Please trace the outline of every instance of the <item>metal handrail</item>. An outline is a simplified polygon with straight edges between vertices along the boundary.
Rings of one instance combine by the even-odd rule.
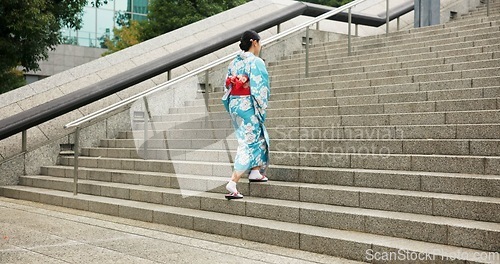
[[[233,53],[207,64],[196,69],[164,83],[137,94],[114,104],[71,122],[65,125],[64,128],[68,128],[77,127],[84,123],[89,122],[123,107],[135,101],[136,100],[149,95],[194,76],[230,60],[240,52],[235,52]],[[261,42],[261,46],[268,44],[297,32],[318,22],[347,10],[367,0],[356,0],[336,9],[323,14],[315,18],[296,26],[282,32],[269,38],[265,39]]]

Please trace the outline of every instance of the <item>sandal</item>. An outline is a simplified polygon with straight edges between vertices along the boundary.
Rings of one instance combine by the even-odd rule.
[[[268,179],[265,175],[261,175],[261,177],[259,178],[249,178],[249,182],[267,182],[268,180]]]
[[[237,192],[233,193],[230,193],[226,195],[225,194],[225,198],[228,200],[237,199],[242,199],[243,197],[243,195],[241,193]]]

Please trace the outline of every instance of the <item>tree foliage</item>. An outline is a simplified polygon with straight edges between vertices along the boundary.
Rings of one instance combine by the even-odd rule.
[[[54,49],[57,44],[61,42],[60,29],[64,26],[79,29],[82,21],[82,11],[87,1],[83,0],[2,0],[0,3],[0,58],[0,79],[10,79],[3,75],[10,75],[14,74],[13,68],[21,67],[26,71],[35,70],[39,69],[38,61],[47,59],[49,49]],[[7,81],[0,83],[1,90],[6,90]]]
[[[149,8],[148,21],[142,25],[140,40],[143,41],[163,34],[187,25],[248,2],[250,0],[151,0]],[[321,4],[323,5],[337,7],[350,2],[354,0],[307,0],[306,2]]]
[[[113,28],[114,37],[113,39],[107,38],[105,39],[104,44],[109,50],[103,54],[103,56],[107,55],[116,51],[121,50],[134,45],[140,42],[139,37],[141,28],[139,22],[132,19],[130,22],[120,28]]]
[[[23,72],[17,69],[13,68],[5,74],[0,74],[0,94],[21,86],[25,85],[25,80],[23,74]]]
[[[240,5],[247,2],[247,0],[152,0],[150,4],[148,18],[149,22],[144,24],[143,30],[141,34],[141,40],[146,40],[163,34],[187,25]]]
[[[105,55],[129,46],[136,41],[131,41],[131,36],[138,36],[138,42],[147,40],[174,30],[195,22],[232,8],[245,3],[250,0],[150,0],[148,19],[132,26],[128,23],[119,23],[123,28],[115,32],[115,39],[103,41],[103,46],[112,47]],[[315,3],[324,5],[337,7],[354,0],[308,0],[305,2]],[[135,35],[136,32],[140,35]]]

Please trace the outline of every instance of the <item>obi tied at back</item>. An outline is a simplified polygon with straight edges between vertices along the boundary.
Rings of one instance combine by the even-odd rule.
[[[248,77],[245,75],[240,75],[236,76],[231,76],[226,79],[226,87],[232,86],[231,95],[243,96],[252,94],[251,93],[250,88],[249,81]]]

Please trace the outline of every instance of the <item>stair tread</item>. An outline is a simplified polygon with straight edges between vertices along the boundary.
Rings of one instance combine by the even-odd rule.
[[[459,155],[437,154],[392,154],[382,153],[378,154],[368,153],[329,153],[323,152],[301,151],[271,151],[271,153],[288,153],[288,155],[296,154],[297,155],[305,153],[316,154],[344,155],[357,156],[372,156],[387,157],[392,156],[396,157],[401,156],[406,157],[410,156],[419,157],[439,157],[460,158],[483,159],[500,159],[500,156],[469,155]],[[163,162],[172,163],[172,162],[188,164],[192,163],[210,165],[226,165],[232,163],[228,163],[213,161],[194,161],[174,160],[176,161],[168,160],[162,160],[148,159],[149,162]],[[137,161],[143,161],[143,159],[133,158],[120,158],[102,157],[80,156],[79,159],[99,159],[114,160]],[[66,158],[74,159],[71,156]],[[193,149],[185,149],[191,151]]]
[[[433,172],[416,171],[396,170],[381,170],[371,169],[349,168],[341,168],[319,167],[308,166],[306,170],[327,171],[343,172],[366,173],[395,174],[408,175],[412,175],[444,177],[460,178],[483,179],[489,179],[500,180],[500,175],[475,174],[459,173]],[[216,176],[206,176],[183,174],[176,174],[160,172],[138,171],[133,172],[137,174],[152,175],[164,175],[188,177],[194,178],[213,179],[219,180],[222,177]],[[84,169],[102,171],[108,171],[126,173],[130,173],[130,170],[109,169],[99,168],[94,168],[80,167]],[[273,165],[273,167],[285,169],[296,169],[302,166]],[[58,165],[54,165],[52,166],[43,166],[49,168],[74,168],[70,166]]]
[[[312,138],[302,138],[299,137],[295,138],[272,139],[275,140],[306,141],[319,141],[342,142],[402,142],[407,141],[430,142],[500,142],[500,139],[443,139],[439,138],[435,139],[434,138],[420,139],[405,138],[399,139],[361,139],[325,138],[316,139]],[[169,141],[219,141],[224,138],[203,139],[195,138],[183,138],[181,139],[167,139]],[[128,150],[135,149],[137,148],[125,147],[85,147],[81,149],[124,149]],[[126,141],[134,141],[134,139],[109,139],[107,140]],[[179,150],[194,150],[191,148],[173,148]],[[224,139],[225,140],[234,142],[238,141],[234,138]],[[164,141],[165,139],[149,139],[149,141]],[[213,150],[211,149],[198,149],[201,151]],[[163,150],[168,150],[168,148],[164,148]]]
[[[320,58],[324,56],[328,58],[329,57],[340,59],[344,59],[351,62],[359,60],[356,59],[366,59],[367,55],[374,56],[376,55],[380,58],[386,58],[399,57],[396,52],[406,51],[405,55],[406,54],[411,54],[415,55],[423,52],[419,52],[425,49],[425,53],[434,53],[438,54],[444,51],[450,51],[467,50],[476,48],[481,47],[494,47],[498,45],[489,45],[477,46],[473,45],[479,40],[474,40],[470,41],[462,42],[460,44],[466,45],[468,44],[471,46],[469,47],[458,49],[449,48],[451,49],[438,49],[444,47],[453,47],[450,45],[458,45],[456,44],[445,44],[430,46],[422,46],[416,45],[416,47],[404,50],[398,50],[394,51],[388,50],[384,50],[381,48],[372,52],[368,54],[356,54],[355,50],[351,56],[347,55],[346,51],[337,53],[324,53],[324,55],[315,56]],[[280,66],[298,64],[300,59],[298,55],[294,58],[282,60],[274,66]],[[311,64],[315,61],[315,57],[311,57]],[[498,39],[496,38],[488,38],[491,39]],[[366,52],[366,49],[361,51]],[[480,39],[483,40],[489,40],[488,39]],[[435,50],[431,51],[433,47]],[[367,57],[371,59],[373,57]],[[499,35],[500,38],[500,32]]]
[[[496,29],[498,26],[496,21],[482,21],[478,22],[476,23],[472,23],[465,25],[460,25],[453,27],[449,26],[447,27],[442,24],[435,27],[437,28],[426,27],[424,32],[411,32],[404,35],[404,31],[394,33],[398,36],[378,37],[370,36],[351,39],[353,48],[360,47],[369,47],[370,45],[379,44],[393,45],[397,46],[402,44],[405,45],[413,45],[419,41],[418,44],[439,40],[453,38],[462,38],[466,36],[471,36],[484,34],[485,33],[471,34],[486,29]],[[310,51],[314,52],[317,51],[323,51],[327,48],[332,49],[342,49],[345,44],[346,40],[339,40],[341,41],[327,42],[310,46]],[[447,34],[455,35],[451,37],[447,36],[443,37],[443,35]],[[415,43],[406,43],[411,40]],[[420,41],[423,39],[430,39],[426,41]],[[437,35],[432,33],[441,33]],[[300,53],[303,54],[304,50]]]
[[[364,106],[387,105],[405,105],[411,103],[445,103],[458,102],[456,103],[465,102],[472,102],[490,100],[498,100],[498,97],[479,97],[481,98],[466,99],[454,99],[432,100],[420,101],[398,102],[385,102],[377,104],[368,104],[364,103],[355,105],[343,105],[321,106],[308,106],[277,108],[269,108],[269,110],[296,109],[306,109],[331,108],[357,106],[361,107]],[[337,99],[377,96],[391,95],[392,96],[414,94],[424,93],[443,92],[453,91],[468,90],[478,90],[486,88],[494,88],[492,87],[486,87],[482,88],[471,88],[448,90],[437,90],[429,91],[411,92],[403,93],[373,94],[354,95],[346,96],[331,96],[316,98],[305,98],[299,99],[302,101],[312,101],[320,99]],[[270,102],[279,102],[296,101],[296,99],[282,99],[278,100],[270,100]],[[331,89],[321,90],[316,91],[317,93],[328,92],[334,92],[337,90]],[[171,113],[165,116],[184,116],[187,114],[175,113]],[[186,106],[182,107],[178,107],[178,109],[194,107],[205,107],[203,106]],[[221,111],[211,111],[210,114],[223,113],[227,112]],[[187,113],[190,114],[207,114],[205,113],[198,113]],[[219,106],[219,104],[214,105],[209,106]],[[296,94],[294,93],[287,93],[290,94]]]
[[[464,91],[470,91],[488,89],[496,88],[499,86],[490,86],[488,87],[481,87],[463,88],[453,89],[416,91],[385,93],[375,93],[356,95],[330,96],[315,98],[301,98],[300,101],[306,101],[322,99],[344,99],[375,96],[392,96],[416,94],[438,93],[442,93]],[[276,93],[276,95],[286,94],[297,95],[305,94],[327,92],[343,92],[351,90],[375,90],[381,88],[380,86],[370,86],[368,87],[359,87],[347,89],[321,89],[316,91],[286,92]],[[398,102],[385,102],[379,104],[402,104],[414,102],[439,102],[462,101],[469,101],[489,99],[498,99],[498,97],[480,97],[476,98],[470,99],[465,98],[461,99],[454,99],[432,100],[420,101]],[[177,109],[182,108],[188,109],[193,108],[206,108],[204,104],[199,106],[188,106],[176,107]],[[271,97],[270,103],[275,102],[298,101],[295,99],[285,99],[273,100]],[[209,106],[223,106],[220,104],[209,104]],[[222,113],[224,111],[210,111],[210,113],[218,112]],[[461,79],[465,81],[470,81],[470,79]],[[220,100],[220,98],[213,98],[213,100]],[[319,83],[315,85],[321,86],[323,84]],[[350,105],[341,105],[345,107]],[[202,114],[206,112],[196,114]],[[177,115],[175,113],[171,115]]]
[[[500,232],[500,223],[487,222],[453,218],[449,217],[425,215],[419,214],[400,212],[396,212],[362,208],[312,203],[307,202],[283,200],[249,196],[245,196],[244,200],[238,202],[263,204],[277,206],[305,209],[326,211],[340,213],[372,217],[396,219],[401,220],[438,224],[487,230],[496,232]],[[198,191],[182,190],[169,188],[140,185],[121,183],[79,179],[79,184],[87,184],[122,188],[173,194],[185,196],[193,196],[203,198],[208,198],[222,200],[226,200],[220,193],[202,192]],[[74,179],[49,176],[33,175],[22,176],[22,178],[41,179],[72,183]]]
[[[314,236],[331,239],[354,242],[369,245],[376,245],[388,248],[394,248],[405,249],[416,252],[434,253],[438,252],[445,256],[452,256],[458,252],[468,252],[466,260],[479,261],[480,257],[474,257],[474,253],[483,251],[433,243],[417,241],[413,240],[366,233],[313,226],[252,217],[232,215],[222,213],[203,211],[193,209],[174,207],[163,205],[105,197],[98,197],[90,195],[80,194],[76,196],[69,192],[57,191],[31,187],[19,186],[7,186],[1,188],[28,192],[32,192],[65,198],[75,199],[84,201],[110,204],[122,207],[129,207],[158,212],[162,212],[212,220],[217,222],[222,221],[245,226],[278,230],[298,234]]]
[[[357,37],[353,39],[353,45],[360,43],[371,41],[383,41],[387,39],[391,40],[395,37],[399,37],[404,34],[411,35],[422,35],[429,34],[441,31],[449,32],[461,32],[456,28],[467,28],[469,25],[488,25],[493,21],[485,21],[485,18],[480,18],[471,16],[466,19],[463,18],[458,20],[450,21],[444,24],[435,25],[419,28],[413,28],[409,30],[402,30],[394,32],[390,32],[388,38],[384,34],[369,36]],[[311,46],[311,48],[318,48],[326,46],[345,45],[346,40],[337,40],[332,42],[316,44]],[[499,15],[493,16],[493,15],[488,19],[490,20],[497,21],[494,19],[500,17]],[[466,20],[472,21],[474,23],[469,23],[465,25],[459,25]],[[447,31],[450,29],[455,31]],[[465,31],[469,31],[466,29],[462,30]],[[397,42],[398,39],[393,40]]]
[[[479,124],[440,124],[418,125],[413,124],[393,125],[375,125],[355,126],[351,126],[333,127],[336,128],[342,128],[340,129],[349,128],[353,128],[357,129],[361,127],[372,128],[384,128],[391,127],[389,128],[402,127],[450,127],[463,126],[461,127],[468,126],[476,127],[485,126],[499,126],[500,124],[496,123],[483,123]],[[234,132],[234,128],[229,127],[227,128],[173,128],[172,131],[205,131],[209,130],[222,131],[229,131]],[[301,126],[301,129],[313,128],[316,129],[332,129],[332,126]],[[143,130],[135,130],[131,131],[126,131],[132,133],[137,133],[145,131]],[[279,128],[292,128],[296,129],[298,128],[292,127],[283,126]],[[271,127],[272,128],[267,128],[268,130],[279,129]],[[109,139],[102,139],[105,140],[111,140]],[[147,131],[152,131],[151,129]]]
[[[432,192],[407,190],[402,190],[378,188],[351,186],[347,186],[327,184],[312,183],[294,182],[274,181],[270,180],[267,184],[277,186],[299,188],[308,188],[330,190],[365,193],[381,193],[389,195],[409,196],[442,199],[447,199],[491,203],[500,204],[500,198],[498,197],[477,196],[460,194],[436,193]],[[193,179],[218,180],[216,181],[227,180],[227,177],[202,176],[204,175],[193,176],[189,176],[185,174],[178,175],[169,173],[155,173],[155,175],[169,175],[173,177],[187,177]],[[498,180],[500,177],[499,175],[491,175],[493,176],[481,177],[478,179],[491,179]],[[295,166],[278,166],[281,168],[292,168]],[[477,180],[479,175],[471,175]],[[242,179],[242,182],[248,182],[248,180]],[[440,175],[436,173],[430,173],[434,175]],[[110,170],[113,171],[121,171],[119,170]],[[277,165],[272,167],[278,167]],[[447,175],[443,173],[442,175]]]
[[[471,36],[448,38],[437,40],[428,40],[421,44],[408,44],[406,49],[390,49],[392,48],[405,45],[386,45],[386,46],[369,49],[365,47],[359,50],[354,49],[351,56],[347,56],[345,53],[345,48],[337,48],[336,50],[318,51],[309,54],[311,62],[315,62],[317,60],[325,59],[330,59],[330,57],[336,57],[339,59],[345,59],[349,61],[356,61],[357,58],[364,58],[366,52],[371,51],[370,55],[380,55],[380,57],[397,57],[396,54],[404,50],[408,50],[408,54],[416,54],[412,52],[417,52],[424,49],[426,53],[438,53],[444,51],[449,51],[458,50],[455,48],[451,48],[457,45],[462,45],[466,48],[461,49],[471,49],[484,46],[496,46],[494,45],[488,45],[487,41],[489,40],[498,39],[500,36],[495,36],[479,38],[486,33],[482,33],[480,34]],[[298,59],[304,57],[304,53],[294,54],[294,57],[282,61],[273,67],[295,64]],[[444,41],[448,40],[455,43],[448,44],[434,43],[435,42]],[[478,36],[478,40],[471,40],[463,41],[467,38],[472,38]],[[490,32],[491,33],[497,33],[497,27]],[[478,43],[479,41],[483,41],[483,43]],[[458,42],[454,42],[458,39]]]
[[[400,116],[404,115],[405,116],[420,115],[453,114],[462,114],[469,113],[467,114],[482,113],[493,113],[500,112],[500,109],[495,109],[491,110],[487,109],[485,110],[479,110],[457,111],[446,111],[424,112],[398,113],[385,113],[377,114],[379,113],[371,114],[373,113],[363,114],[340,114],[334,116],[343,117],[356,117],[363,116],[367,117],[382,116]],[[292,119],[306,119],[321,118],[321,119],[325,118],[324,116],[312,115],[307,116],[282,117],[273,117],[271,116],[267,118],[267,120]],[[215,118],[208,120],[211,122],[228,122],[229,125],[230,120],[228,116],[227,118],[219,119]],[[184,123],[189,121],[154,121],[155,124],[168,123]],[[200,119],[198,122],[202,122]],[[342,125],[337,127],[343,127]],[[496,122],[492,124],[497,124]],[[189,120],[194,121],[196,120]]]

